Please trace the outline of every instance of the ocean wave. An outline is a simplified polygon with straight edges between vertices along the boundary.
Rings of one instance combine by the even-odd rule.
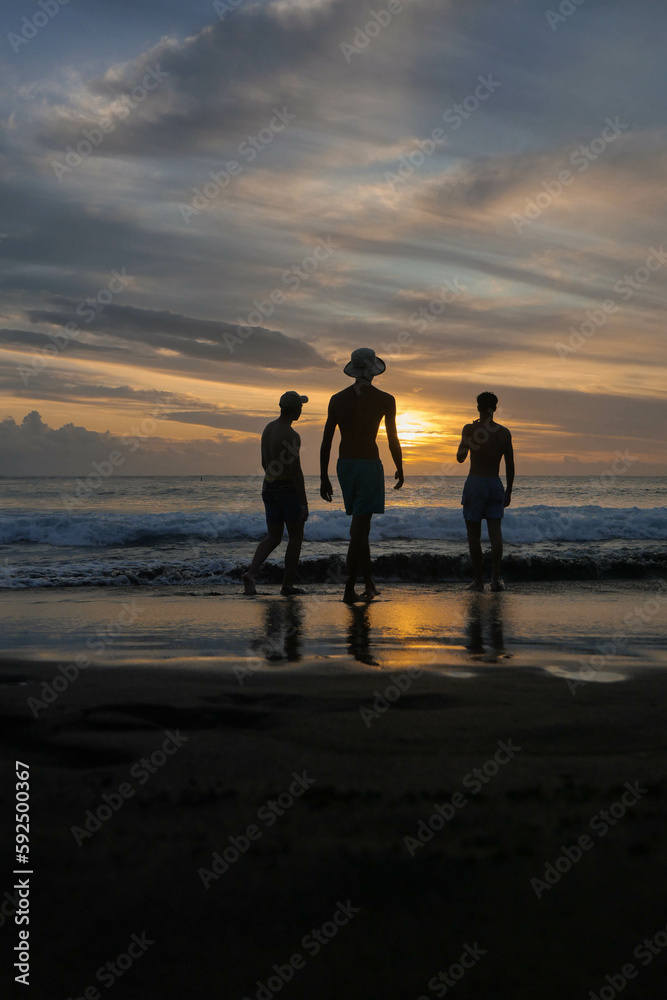
[[[0,545],[33,543],[61,547],[86,547],[99,548],[156,545],[166,543],[257,539],[263,535],[265,528],[263,512],[229,514],[197,511],[170,513],[91,513],[70,515],[57,513],[0,514]],[[536,505],[506,510],[503,531],[506,542],[527,544],[552,541],[581,542],[624,540],[667,540],[667,508],[610,508],[598,506],[563,507]],[[371,538],[378,541],[419,540],[459,541],[465,532],[460,508],[424,507],[394,507],[374,519]],[[311,541],[335,541],[349,538],[349,518],[340,510],[318,511],[311,513],[304,536]]]
[[[247,565],[232,559],[213,558],[154,560],[134,559],[127,557],[15,566],[0,573],[0,590],[43,588],[197,585],[214,586],[238,584]],[[606,550],[591,546],[560,553],[511,553],[503,560],[503,576],[509,582],[665,578],[667,574],[667,551],[629,547]],[[470,578],[470,563],[467,554],[435,554],[428,552],[379,554],[373,561],[373,573],[379,581],[431,584],[462,581]],[[298,581],[307,584],[341,586],[346,574],[342,556],[316,556],[304,559],[299,563]],[[264,583],[279,584],[284,576],[282,563],[269,561],[261,570],[261,579]]]

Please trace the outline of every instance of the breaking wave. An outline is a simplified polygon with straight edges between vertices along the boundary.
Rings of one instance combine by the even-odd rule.
[[[0,514],[0,545],[33,543],[58,547],[99,548],[157,545],[167,543],[258,539],[264,532],[264,513],[209,513],[199,511],[188,513],[92,513],[68,515],[63,513]],[[503,528],[504,539],[509,543],[530,544],[545,542],[598,542],[620,540],[667,540],[667,508],[609,508],[598,506],[561,507],[536,505],[506,510]],[[374,520],[371,537],[377,541],[422,540],[460,541],[464,535],[461,508],[424,507],[392,508]],[[342,511],[313,512],[306,526],[305,537],[313,543],[348,539],[349,519]]]

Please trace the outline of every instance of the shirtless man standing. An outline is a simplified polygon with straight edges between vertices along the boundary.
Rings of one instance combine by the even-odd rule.
[[[481,521],[486,518],[492,553],[492,591],[502,591],[506,588],[500,576],[503,547],[501,526],[505,507],[510,505],[515,471],[512,440],[510,430],[493,420],[498,401],[497,396],[490,392],[484,392],[477,396],[478,419],[464,426],[457,452],[457,461],[462,464],[470,451],[471,460],[470,471],[464,487],[462,499],[463,513],[466,522],[470,554],[473,571],[473,581],[467,589],[477,591],[484,591],[481,539]],[[507,484],[505,489],[499,475],[500,463],[504,456]]]
[[[400,489],[404,482],[401,448],[396,431],[396,398],[372,386],[372,379],[385,371],[386,365],[370,348],[360,348],[353,353],[343,372],[356,380],[353,385],[331,397],[321,448],[321,481],[320,494],[324,500],[331,503],[333,493],[328,474],[331,447],[336,426],[340,428],[341,437],[337,473],[348,515],[352,515],[347,563],[347,576],[343,599],[349,605],[362,600],[372,600],[378,592],[372,577],[369,537],[372,514],[384,512],[384,472],[376,442],[380,422],[384,419],[390,449],[396,468],[394,489]],[[355,592],[356,579],[360,572],[367,586],[361,596]]]
[[[285,569],[281,595],[288,596],[305,593],[292,585],[298,564],[308,510],[304,479],[300,463],[300,436],[290,425],[300,417],[303,404],[308,402],[308,397],[289,390],[279,399],[280,416],[265,427],[261,440],[261,460],[265,473],[262,494],[266,512],[267,534],[258,545],[251,566],[243,575],[244,592],[248,595],[256,594],[255,581],[258,571],[271,552],[281,543],[285,523],[290,536],[285,557]]]

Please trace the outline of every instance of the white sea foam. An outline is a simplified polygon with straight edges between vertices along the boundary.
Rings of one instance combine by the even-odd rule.
[[[253,540],[262,536],[265,529],[263,514],[259,512],[226,514],[198,512],[124,514],[118,513],[89,513],[70,516],[58,513],[0,514],[0,545],[37,544],[59,547],[89,547],[94,548],[154,546],[167,542]],[[503,529],[506,542],[527,544],[553,541],[574,542],[624,540],[667,540],[667,508],[607,508],[599,506],[559,507],[537,505],[506,510]],[[377,540],[426,540],[460,541],[465,535],[461,508],[423,507],[395,507],[373,520],[372,537]],[[305,538],[313,542],[345,540],[349,535],[349,519],[341,510],[313,513],[306,525]]]

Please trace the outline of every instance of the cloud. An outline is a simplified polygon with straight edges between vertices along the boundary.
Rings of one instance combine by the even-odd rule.
[[[223,475],[238,467],[248,474],[257,472],[258,462],[248,455],[247,445],[234,442],[222,434],[213,439],[191,440],[186,442],[172,441],[155,435],[158,424],[153,420],[137,421],[136,428],[129,428],[127,436],[116,437],[108,432],[100,433],[69,423],[55,429],[45,423],[38,411],[32,411],[19,423],[10,417],[0,422],[0,465],[5,476],[43,476],[86,477],[95,473],[100,464],[109,462],[113,452],[122,458],[114,468],[117,475],[172,475],[177,468],[181,475]]]
[[[160,420],[191,424],[227,430],[235,430],[260,434],[267,422],[267,416],[250,416],[234,411],[212,408],[207,410],[163,412],[160,413]]]
[[[36,142],[52,152],[79,141],[82,127],[95,125],[101,118],[108,118],[118,126],[104,140],[104,156],[185,156],[235,144],[262,128],[273,106],[287,106],[298,115],[299,127],[319,128],[324,119],[337,132],[346,132],[346,124],[330,114],[332,94],[348,93],[364,101],[358,85],[366,79],[382,85],[385,95],[394,91],[400,101],[401,65],[409,57],[411,46],[406,45],[405,28],[417,14],[432,20],[428,4],[412,0],[413,11],[404,10],[399,22],[355,66],[354,79],[347,78],[340,44],[353,38],[360,16],[357,0],[333,0],[329,3],[246,5],[222,22],[217,20],[185,39],[166,37],[133,59],[109,67],[103,75],[79,81],[61,94],[59,103],[44,97],[33,112],[40,125]],[[123,101],[143,79],[149,67],[159,66],[165,83],[147,97],[131,115],[118,119]],[[387,63],[388,50],[395,53],[394,61]]]
[[[129,407],[143,413],[157,407],[181,407],[192,409],[195,397],[166,390],[135,388],[129,385],[102,384],[83,377],[74,369],[65,373],[48,366],[41,371],[38,379],[25,382],[20,371],[21,365],[11,364],[4,367],[0,374],[0,393],[15,397],[64,402],[74,405],[85,403],[123,404],[123,412]],[[21,343],[28,331],[0,331],[0,341]],[[44,345],[44,339],[33,342],[38,346]],[[12,339],[2,337],[4,333],[10,334]]]
[[[552,32],[543,8],[520,2],[414,0],[348,62],[340,50],[367,16],[357,0],[246,0],[221,23],[210,4],[123,3],[121,18],[98,0],[45,31],[0,72],[0,210],[8,237],[0,242],[0,355],[6,363],[0,382],[11,413],[16,396],[57,424],[69,400],[77,424],[86,424],[95,405],[115,430],[155,402],[168,414],[175,433],[187,434],[186,424],[224,433],[200,448],[227,449],[230,463],[246,461],[235,438],[254,432],[271,400],[293,381],[319,401],[340,386],[332,363],[363,342],[383,353],[406,328],[414,339],[390,358],[389,379],[402,404],[418,389],[434,415],[494,380],[506,394],[535,391],[534,407],[519,411],[532,454],[575,453],[574,435],[585,434],[584,451],[611,445],[612,430],[589,430],[598,394],[616,436],[650,437],[661,420],[647,402],[661,399],[667,361],[661,318],[666,302],[667,268],[651,277],[565,365],[553,348],[611,295],[616,281],[642,264],[650,247],[664,240],[667,109],[660,96],[659,5],[628,5],[620,0],[588,0],[567,23]],[[569,163],[572,151],[601,133],[605,118],[618,116],[632,126],[529,226],[517,233],[510,219]],[[496,92],[447,133],[446,143],[393,188],[384,177],[489,73],[501,83]],[[248,318],[322,237],[338,243],[337,253],[271,312]],[[47,346],[69,320],[80,324],[82,335],[25,386],[16,369],[21,357]],[[74,171],[58,181],[50,162],[106,116],[115,126]],[[178,208],[232,158],[243,170],[186,225]],[[81,302],[106,286],[113,268],[132,273],[134,282],[88,325],[77,312]],[[468,290],[419,331],[410,320],[447,280],[461,279]],[[250,160],[238,148],[268,124],[276,106],[297,116]],[[165,80],[123,118],[123,102],[151,66],[160,66]],[[218,383],[226,401],[247,400],[250,413],[212,405]],[[248,338],[235,339],[238,317],[254,329]],[[101,25],[94,52],[86,45],[97,18]],[[580,429],[564,418],[561,406],[580,416]]]
[[[105,334],[114,339],[106,345],[85,343],[77,339],[71,342],[68,351],[89,350],[108,350],[137,353],[137,346],[142,345],[153,352],[170,351],[184,358],[203,359],[225,364],[232,363],[269,368],[296,370],[311,368],[328,368],[332,365],[307,342],[264,327],[244,325],[253,316],[239,317],[241,323],[197,319],[165,310],[150,310],[110,304],[92,320],[95,335]],[[32,324],[47,324],[63,328],[70,322],[78,326],[86,322],[91,309],[76,310],[77,301],[58,295],[50,300],[59,308],[55,310],[27,309],[28,318]],[[42,335],[43,344],[50,343],[44,335],[30,334],[24,338],[19,331],[1,331],[6,342],[20,343],[22,339],[36,347]],[[274,310],[271,300],[259,303],[261,308]]]

